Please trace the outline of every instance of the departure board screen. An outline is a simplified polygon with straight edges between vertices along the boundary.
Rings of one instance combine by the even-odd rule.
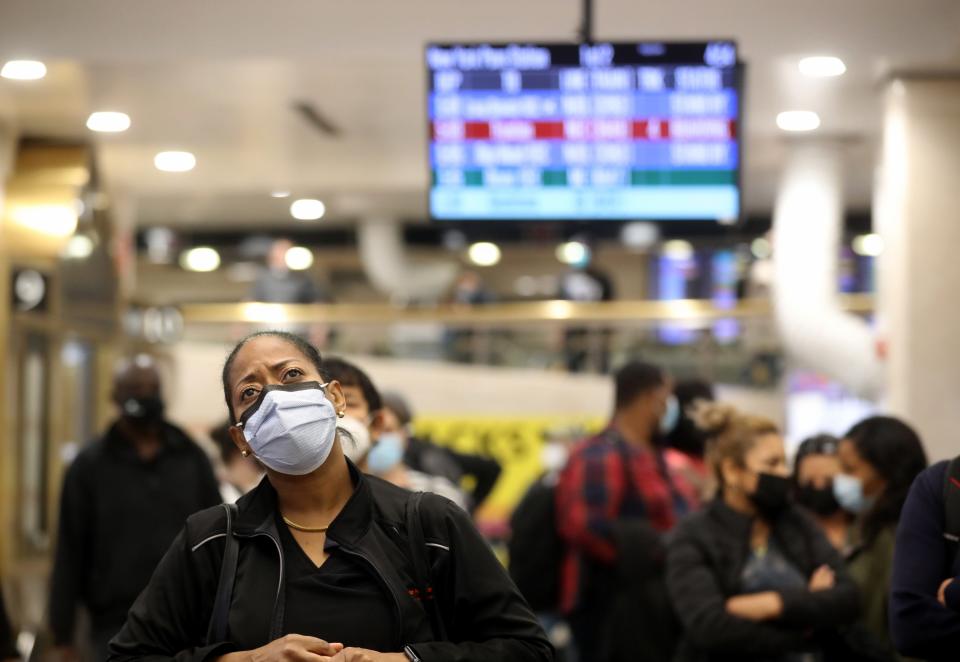
[[[430,188],[429,203],[431,217],[438,220],[734,220],[740,216],[740,91],[736,44],[728,40],[705,43],[475,44],[427,45]]]

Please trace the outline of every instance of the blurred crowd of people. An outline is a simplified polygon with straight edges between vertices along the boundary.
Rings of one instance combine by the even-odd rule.
[[[960,501],[956,462],[929,465],[919,436],[905,421],[877,415],[857,423],[841,439],[824,434],[803,441],[791,463],[780,429],[771,421],[716,401],[711,385],[697,381],[675,383],[656,366],[632,361],[615,373],[616,409],[605,431],[570,448],[569,458],[529,491],[513,516],[512,574],[548,627],[565,618],[573,632],[572,643],[560,651],[569,660],[599,661],[630,660],[762,660],[766,662],[889,661],[917,658],[933,660],[955,659],[960,625],[956,582],[959,521],[950,525],[951,501]],[[541,573],[545,558],[555,559],[554,584]],[[553,519],[552,539],[542,514],[548,510]]]
[[[822,435],[805,440],[791,459],[776,423],[720,401],[709,382],[674,380],[656,365],[632,360],[613,374],[614,411],[603,431],[586,439],[550,438],[543,445],[544,475],[532,485],[512,515],[508,572],[562,659],[573,662],[752,660],[769,662],[894,661],[911,658],[954,660],[960,636],[960,512],[960,462],[942,462],[929,467],[920,437],[906,422],[884,415],[862,420],[840,438]],[[217,450],[215,463],[184,431],[166,419],[158,366],[142,355],[117,367],[112,394],[119,416],[101,438],[87,445],[70,465],[64,479],[49,606],[49,626],[59,660],[140,659],[127,616],[189,516],[217,504],[241,501],[286,473],[298,475],[309,449],[296,454],[278,444],[246,447],[248,415],[235,416],[226,369],[223,382],[231,419],[209,432]],[[320,357],[306,343],[293,345],[318,366],[322,392],[338,384],[337,439],[350,468],[405,490],[438,494],[465,514],[473,513],[492,491],[502,468],[492,458],[456,452],[415,435],[412,409],[400,393],[381,393],[363,368],[339,357]],[[17,657],[12,630],[0,610],[0,659]],[[294,536],[281,542],[314,555],[299,536],[328,528],[306,528],[284,519]],[[315,423],[291,414],[277,440]],[[295,377],[284,393],[315,388]],[[422,659],[489,659],[470,654]],[[88,623],[81,634],[76,614],[86,611]],[[476,634],[462,631],[447,636],[470,640]],[[123,628],[128,640],[110,645]],[[498,597],[511,605],[513,588]]]

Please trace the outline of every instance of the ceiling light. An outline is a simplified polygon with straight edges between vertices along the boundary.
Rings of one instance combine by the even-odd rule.
[[[532,276],[527,275],[517,278],[514,282],[514,292],[520,296],[529,298],[535,296],[538,290],[538,283],[536,278]]]
[[[488,267],[496,265],[501,260],[501,250],[495,243],[489,242],[478,242],[471,245],[468,250],[468,257],[471,262],[478,266]]]
[[[47,72],[46,66],[42,62],[30,60],[13,60],[5,63],[0,71],[0,76],[13,80],[38,80],[44,78]]]
[[[127,114],[121,112],[105,111],[99,111],[91,114],[88,119],[86,125],[91,131],[109,133],[116,133],[123,132],[129,129],[131,123],[130,118]]]
[[[29,205],[13,207],[10,213],[12,218],[15,222],[36,232],[52,236],[65,237],[72,235],[76,229],[78,221],[75,205],[71,203],[62,205]]]
[[[855,237],[852,243],[852,247],[855,253],[861,256],[870,257],[878,257],[883,253],[885,246],[883,238],[877,234],[866,234]]]
[[[694,251],[692,244],[685,240],[671,240],[664,243],[662,249],[662,254],[669,259],[678,260],[687,260],[693,257]]]
[[[571,241],[560,244],[556,249],[555,254],[558,260],[563,263],[569,265],[582,265],[588,263],[590,259],[590,250],[585,244],[579,241]]]
[[[286,251],[285,256],[285,262],[288,268],[292,270],[305,270],[310,268],[314,262],[314,255],[309,249],[301,246],[293,246]]]
[[[751,252],[756,259],[763,260],[770,258],[772,255],[772,247],[770,241],[764,237],[754,239],[750,246]]]
[[[655,244],[659,239],[659,229],[656,224],[647,222],[632,222],[624,225],[621,231],[620,237],[623,244],[629,248],[635,250],[640,250],[648,248]]]
[[[321,219],[325,213],[325,206],[322,201],[315,199],[298,199],[291,204],[290,211],[292,216],[297,220],[310,221]]]
[[[281,199],[290,197],[291,193],[290,191],[282,190],[276,190],[270,193],[271,197]]]
[[[846,67],[843,61],[839,58],[832,56],[814,56],[802,58],[798,64],[798,68],[803,75],[810,77],[835,77],[843,75],[846,71]]]
[[[183,268],[189,271],[200,272],[210,272],[214,271],[219,267],[221,262],[219,253],[214,249],[210,247],[196,247],[182,253],[180,259],[180,263]]]
[[[243,304],[242,313],[243,319],[249,322],[256,322],[272,324],[282,324],[289,321],[284,304],[253,302]]]
[[[159,170],[166,172],[186,172],[194,169],[196,162],[196,158],[192,153],[183,151],[165,151],[157,154],[154,159],[155,167]]]
[[[816,130],[820,125],[820,119],[816,112],[808,111],[786,111],[778,114],[776,120],[777,126],[782,130],[790,132],[802,132]]]
[[[75,260],[84,260],[88,258],[92,255],[94,248],[94,243],[90,236],[78,234],[70,238],[63,250],[63,257]]]

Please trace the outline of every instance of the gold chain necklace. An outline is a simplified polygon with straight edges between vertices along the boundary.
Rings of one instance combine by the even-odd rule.
[[[329,526],[319,527],[307,527],[296,523],[292,521],[285,516],[281,516],[285,524],[294,529],[302,532],[313,533],[323,533],[328,530]]]

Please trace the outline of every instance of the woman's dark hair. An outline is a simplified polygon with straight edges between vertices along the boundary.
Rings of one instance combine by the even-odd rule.
[[[844,437],[853,443],[860,457],[870,464],[886,482],[885,489],[865,516],[862,526],[863,543],[868,546],[884,528],[897,523],[909,490],[916,476],[927,467],[927,458],[920,439],[912,427],[897,418],[886,416],[876,416],[857,423]]]
[[[715,402],[715,395],[713,387],[709,382],[698,379],[679,381],[674,387],[674,392],[680,411],[677,422],[672,430],[667,433],[664,440],[668,446],[694,457],[703,458],[705,454],[706,436],[703,431],[699,429],[693,420],[689,411],[694,404],[701,401],[706,402]]]
[[[323,360],[321,372],[327,380],[337,380],[341,386],[360,388],[368,408],[371,413],[379,411],[383,406],[381,395],[366,372],[354,364],[339,357],[329,357]]]
[[[237,355],[246,344],[257,338],[269,336],[283,340],[295,347],[318,371],[321,375],[325,375],[323,368],[323,360],[318,350],[310,343],[298,335],[282,331],[260,331],[246,336],[235,346],[226,359],[222,373],[222,381],[224,392],[224,396],[228,411],[230,424],[236,424],[236,419],[231,403],[229,378]]]
[[[674,394],[681,408],[684,409],[693,404],[695,401],[700,400],[711,402],[716,400],[715,394],[713,386],[710,382],[700,379],[690,379],[678,381],[674,387]]]
[[[803,440],[797,450],[794,459],[793,482],[798,485],[800,465],[805,458],[812,455],[820,455],[837,456],[838,453],[839,439],[833,435],[827,434],[819,434]]]
[[[410,424],[413,418],[413,413],[406,399],[399,392],[387,392],[382,395],[383,407],[393,412],[402,426],[406,426]]]

